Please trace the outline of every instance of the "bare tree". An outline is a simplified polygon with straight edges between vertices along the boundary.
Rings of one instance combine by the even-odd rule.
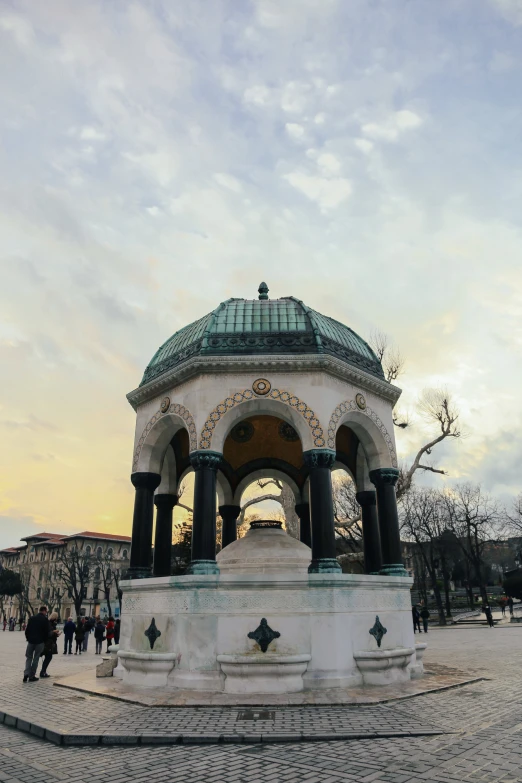
[[[445,470],[434,467],[430,462],[426,462],[426,457],[430,457],[435,447],[440,443],[448,438],[459,439],[462,435],[459,419],[459,411],[449,391],[444,388],[424,389],[417,407],[422,417],[430,426],[435,425],[436,433],[430,440],[419,448],[410,466],[402,468],[397,485],[397,495],[398,499],[411,488],[416,471],[422,471],[448,475]],[[391,384],[402,374],[404,363],[399,351],[393,346],[386,335],[381,332],[373,332],[370,338],[370,345],[382,363],[385,377]],[[398,428],[405,429],[413,426],[411,418],[403,415],[398,412],[394,412],[393,421]]]
[[[358,553],[362,551],[362,535],[360,507],[356,500],[356,495],[357,489],[353,481],[348,475],[345,474],[334,478],[332,483],[335,532],[347,545],[351,552]]]
[[[516,535],[522,535],[522,492],[514,499],[511,513],[506,513],[507,526],[510,531]]]
[[[425,489],[413,489],[404,495],[403,500],[401,518],[401,525],[402,531],[410,541],[414,541],[420,554],[425,570],[429,576],[437,607],[440,625],[446,625],[446,621],[441,594],[437,579],[437,571],[439,567],[440,551],[440,540],[445,528],[440,495],[435,490]]]
[[[84,550],[80,550],[76,547],[70,548],[63,547],[59,552],[57,565],[58,577],[63,583],[70,594],[73,601],[77,617],[80,617],[81,607],[87,595],[87,589],[91,577],[92,565],[93,560],[92,555]]]
[[[454,534],[464,556],[474,574],[483,601],[487,603],[487,593],[485,581],[485,550],[489,541],[498,539],[502,532],[502,516],[498,502],[482,491],[481,486],[464,483],[442,493],[447,524]]]
[[[107,609],[109,617],[112,616],[111,599],[111,588],[114,582],[114,569],[111,555],[103,552],[96,555],[94,562],[97,575],[99,570],[99,583],[101,586],[104,597],[107,604]]]

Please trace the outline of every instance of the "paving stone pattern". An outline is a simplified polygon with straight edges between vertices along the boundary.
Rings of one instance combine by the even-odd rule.
[[[265,722],[274,734],[296,721],[317,725],[322,712],[331,737],[340,724],[354,726],[353,719],[359,716],[359,734],[382,727],[384,721],[402,737],[267,744],[154,745],[78,747],[54,746],[35,736],[0,725],[0,782],[51,783],[67,779],[71,783],[121,782],[131,783],[146,780],[192,783],[340,783],[345,780],[366,783],[451,783],[458,781],[481,781],[487,783],[522,783],[522,626],[499,626],[494,629],[483,627],[431,630],[427,638],[431,645],[425,657],[441,666],[458,666],[490,679],[454,690],[423,695],[395,704],[356,708],[294,708],[274,711],[274,722]],[[164,724],[177,713],[184,733],[189,721],[201,736],[222,719],[223,709],[205,708],[189,711],[199,715],[183,719],[189,709],[144,708],[97,697],[81,698],[52,687],[52,681],[21,685],[23,640],[8,634],[0,634],[0,663],[2,667],[1,710],[15,709],[20,717],[45,708],[58,727],[68,723],[70,732],[78,732],[95,719],[100,730],[116,735],[122,725],[150,732],[145,742],[160,740]],[[91,653],[78,659],[64,655],[51,663],[55,674],[68,674],[95,663]],[[434,726],[440,731],[455,732],[421,737],[402,735],[407,726]],[[151,720],[155,714],[158,724],[142,726],[141,719]],[[255,726],[255,731],[262,734],[260,721],[241,721]],[[285,724],[280,713],[292,713]],[[229,714],[227,728],[233,724]]]

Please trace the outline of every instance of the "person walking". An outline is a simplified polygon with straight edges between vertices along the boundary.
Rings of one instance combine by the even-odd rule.
[[[63,633],[64,631],[64,649],[63,654],[72,654],[72,645],[73,639],[76,629],[76,625],[70,616],[64,625]]]
[[[511,596],[509,596],[507,601],[508,609],[509,607],[509,611],[511,618],[513,615],[513,608],[514,604],[513,600]]]
[[[49,616],[49,621],[51,628],[50,635],[44,644],[42,667],[40,673],[40,678],[47,678],[51,676],[47,673],[47,669],[52,659],[53,655],[58,653],[57,639],[61,632],[57,630],[58,612],[54,612]]]
[[[115,631],[115,624],[114,619],[111,615],[105,629],[106,632],[107,648],[106,652],[108,652],[109,648],[112,644],[114,639]]]
[[[76,628],[75,635],[76,648],[74,654],[82,654],[83,645],[85,633],[85,623],[79,618],[77,618]]]
[[[92,630],[94,626],[94,622],[93,622],[91,617],[88,617],[85,621],[84,627],[85,629],[85,633],[83,645],[83,652],[87,652],[88,646],[89,637]]]
[[[120,634],[121,626],[121,621],[120,619],[116,619],[115,623],[114,636],[114,643],[115,645],[119,645]]]
[[[489,627],[494,627],[494,623],[491,609],[488,603],[484,605],[483,610],[486,616],[486,619],[488,623]]]
[[[15,630],[15,625],[16,621],[14,617],[11,617],[9,621],[9,630],[10,632]]]
[[[51,634],[51,627],[47,615],[47,606],[41,606],[38,613],[30,618],[25,633],[27,642],[26,653],[26,663],[23,678],[23,683],[38,681],[36,674],[39,659],[43,651],[45,643]]]
[[[501,611],[502,617],[505,617],[506,611],[506,605],[505,601],[501,601],[500,604]]]
[[[102,622],[100,617],[98,616],[94,631],[95,642],[96,646],[96,650],[95,654],[102,654],[102,644],[105,639],[105,627]]]
[[[5,632],[7,624],[7,619],[5,615],[4,614],[3,623],[3,631]]]
[[[428,634],[428,623],[430,615],[429,609],[425,606],[421,608],[420,615],[423,623],[424,632]]]
[[[414,633],[418,630],[419,634],[421,632],[420,623],[420,615],[418,609],[416,605],[412,605],[412,614]]]

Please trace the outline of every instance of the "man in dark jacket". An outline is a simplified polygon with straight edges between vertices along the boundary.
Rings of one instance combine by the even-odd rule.
[[[420,615],[422,619],[424,631],[426,633],[428,633],[428,623],[430,615],[429,609],[425,606],[421,608]]]
[[[25,631],[27,643],[26,654],[26,664],[23,679],[23,683],[37,681],[36,672],[39,660],[44,648],[45,643],[51,633],[51,627],[47,615],[47,607],[42,606],[37,614],[30,618]]]
[[[64,650],[63,654],[72,654],[72,645],[73,639],[76,629],[76,625],[72,619],[73,618],[69,618],[65,624],[63,629],[64,637]]]

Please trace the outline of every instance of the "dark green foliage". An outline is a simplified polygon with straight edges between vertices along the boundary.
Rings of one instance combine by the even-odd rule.
[[[522,600],[522,569],[517,569],[519,570],[509,572],[508,575],[504,576],[503,585],[506,595]]]
[[[11,597],[23,593],[23,586],[19,574],[11,570],[3,569],[0,573],[0,594]]]

